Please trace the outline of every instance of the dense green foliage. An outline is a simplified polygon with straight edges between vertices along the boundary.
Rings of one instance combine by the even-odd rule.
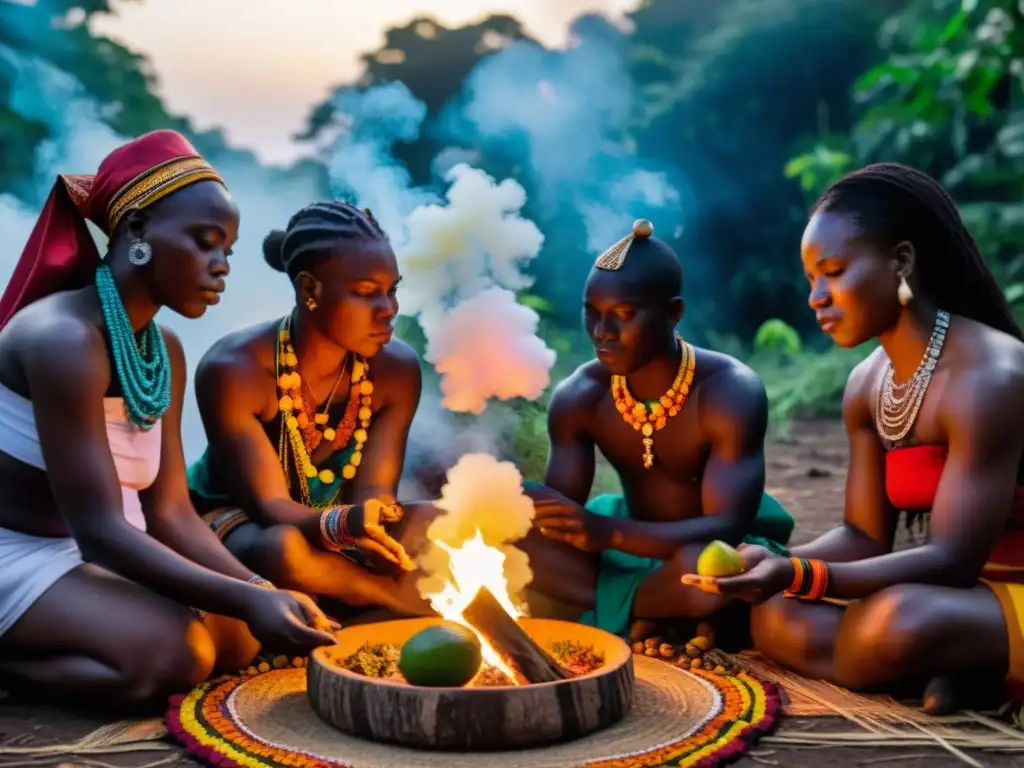
[[[807,210],[827,184],[847,170],[875,160],[902,160],[928,171],[948,185],[1015,307],[1024,314],[1024,2],[1007,0],[646,0],[630,17],[630,32],[608,28],[600,19],[580,19],[576,31],[614,36],[634,92],[628,121],[610,131],[609,140],[624,154],[651,159],[686,183],[685,225],[667,236],[683,256],[687,277],[686,335],[744,358],[764,376],[778,426],[794,415],[837,415],[847,373],[869,350],[833,350],[814,326],[798,261],[798,245]],[[88,16],[109,11],[107,1],[42,0],[33,4],[0,2],[0,47],[37,56],[76,75],[113,129],[129,135],[167,125],[185,131],[207,153],[229,152],[218,131],[197,135],[185,118],[169,115],[153,91],[154,75],[143,58],[89,30]],[[453,142],[440,128],[447,108],[459,98],[474,67],[526,35],[516,19],[494,16],[466,28],[448,29],[424,17],[387,32],[384,47],[363,57],[366,71],[357,83],[339,84],[339,92],[400,80],[427,106],[427,120],[419,138],[394,149],[416,184],[431,184],[434,156]],[[590,351],[579,329],[578,295],[587,253],[572,211],[542,205],[534,194],[534,179],[515,148],[473,147],[484,170],[521,181],[530,199],[526,213],[539,222],[547,237],[534,288],[521,298],[541,312],[543,336],[560,355],[556,378],[566,375]],[[46,124],[26,118],[9,104],[10,63],[0,55],[0,189],[33,204],[33,152],[47,136]],[[513,406],[522,425],[511,449],[523,459],[527,475],[536,476],[544,465],[544,402]],[[315,140],[332,124],[334,98],[312,107],[302,139]],[[418,340],[412,322],[403,326],[403,336]],[[251,154],[231,153],[254,164]],[[290,173],[318,172],[299,166]]]

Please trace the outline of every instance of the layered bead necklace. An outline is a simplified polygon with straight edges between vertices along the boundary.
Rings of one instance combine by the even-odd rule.
[[[681,351],[680,361],[676,376],[671,386],[658,400],[647,403],[638,401],[630,394],[625,376],[613,375],[611,381],[611,389],[615,406],[625,422],[641,433],[644,448],[643,465],[646,470],[654,465],[653,443],[653,434],[666,426],[668,419],[677,415],[682,408],[689,394],[693,379],[695,366],[695,355],[692,345],[684,341],[677,332],[676,339]]]
[[[894,444],[906,439],[915,422],[942,351],[950,320],[949,312],[939,310],[936,316],[935,324],[924,355],[912,377],[902,385],[894,385],[894,370],[889,360],[876,401],[876,429],[884,441]]]
[[[333,485],[338,480],[331,469],[317,469],[317,465],[334,453],[344,449],[354,439],[353,450],[341,472],[342,478],[347,481],[354,478],[361,463],[371,417],[373,385],[369,378],[369,362],[353,354],[344,362],[329,396],[321,411],[316,411],[316,397],[311,388],[298,371],[298,359],[292,343],[290,315],[283,318],[279,326],[275,359],[275,371],[278,393],[278,406],[282,421],[278,455],[288,479],[289,448],[299,481],[302,503],[311,507],[325,508],[333,504],[341,485],[326,499],[314,500],[310,491]],[[349,398],[343,415],[335,427],[329,425],[329,410],[340,382],[348,366],[348,360],[352,359]],[[310,396],[308,400],[303,395],[304,385]]]
[[[96,273],[96,283],[99,300],[110,343],[110,349],[121,391],[127,419],[142,431],[149,431],[168,410],[171,402],[171,366],[163,336],[155,322],[149,322],[139,338],[135,334],[109,267],[101,264]]]

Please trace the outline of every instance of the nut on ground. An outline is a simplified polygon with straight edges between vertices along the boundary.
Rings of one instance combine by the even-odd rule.
[[[655,658],[659,657],[659,653],[657,648],[646,648],[644,652],[646,656]]]
[[[661,657],[667,659],[671,659],[677,657],[677,652],[675,647],[668,643],[664,643],[659,646],[658,650]]]
[[[644,642],[645,648],[652,648],[656,649],[662,644],[663,640],[660,636],[648,637]]]
[[[706,651],[710,647],[710,643],[709,638],[702,636],[698,635],[690,640],[689,644],[694,646],[702,651]]]
[[[642,641],[632,642],[631,649],[634,654],[643,654],[645,650],[644,644]]]
[[[630,642],[641,642],[645,639],[654,635],[658,625],[654,621],[641,619],[634,622],[630,628],[629,637]]]

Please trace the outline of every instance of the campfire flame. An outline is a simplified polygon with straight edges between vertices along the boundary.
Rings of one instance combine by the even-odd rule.
[[[423,595],[430,601],[433,608],[446,620],[460,624],[474,632],[480,641],[484,662],[500,670],[517,686],[516,675],[481,633],[463,617],[463,612],[476,596],[481,587],[488,589],[505,611],[514,618],[519,619],[523,614],[513,602],[508,592],[508,585],[504,570],[506,555],[500,550],[485,543],[481,532],[477,530],[475,535],[456,548],[436,540],[432,543],[448,554],[450,579],[445,580],[440,591]]]

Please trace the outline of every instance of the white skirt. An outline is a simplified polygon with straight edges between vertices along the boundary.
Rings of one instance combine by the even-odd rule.
[[[73,538],[67,537],[60,538],[40,537],[0,528],[0,636],[4,635],[50,587],[66,574],[84,563],[79,547]],[[207,616],[209,612],[193,607],[188,607],[200,621]]]
[[[67,537],[58,538],[34,536],[0,527],[0,636],[4,635],[30,608],[49,589],[63,576],[84,562],[77,544],[73,538]]]

